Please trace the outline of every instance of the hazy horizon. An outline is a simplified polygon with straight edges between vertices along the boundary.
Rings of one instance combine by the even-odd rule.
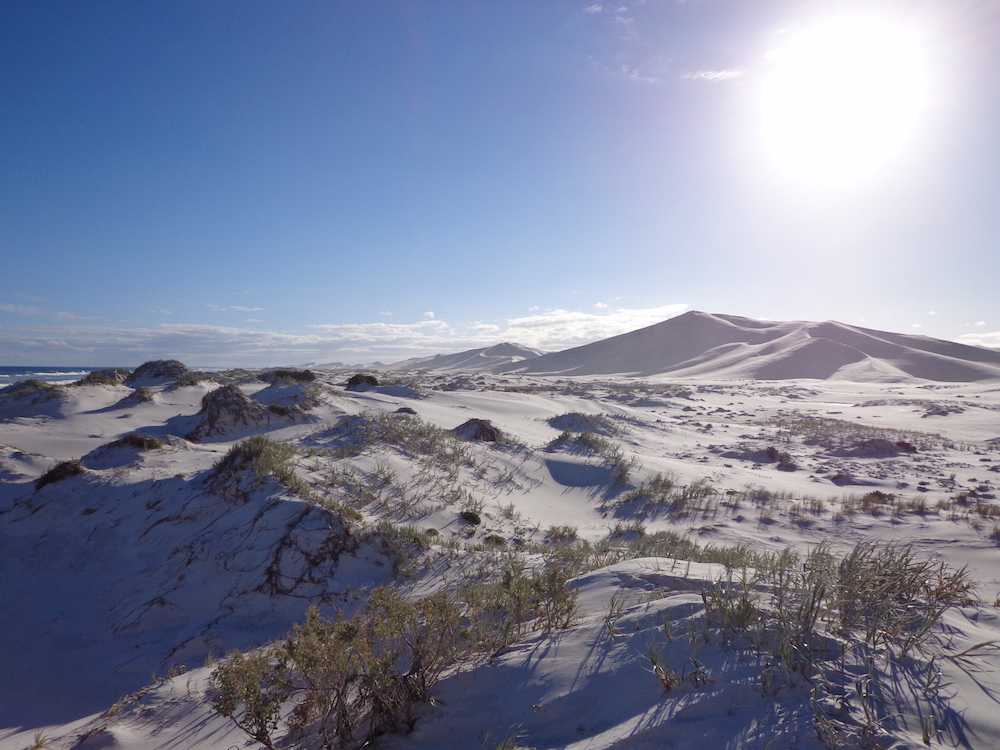
[[[0,365],[86,365],[174,358],[196,365],[259,366],[312,362],[386,362],[511,342],[551,351],[589,343],[696,309],[768,320],[828,320],[979,345],[1000,345],[1000,258],[994,249],[1000,222],[991,199],[1000,185],[1000,81],[1000,6],[967,0],[914,4],[896,0],[819,4],[805,0],[646,0],[636,3],[553,2],[333,4],[308,0],[292,3],[78,3],[11,0],[0,5],[0,248]]]

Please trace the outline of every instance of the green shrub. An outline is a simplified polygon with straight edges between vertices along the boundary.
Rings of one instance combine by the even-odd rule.
[[[308,495],[308,486],[295,472],[289,462],[295,455],[295,448],[288,444],[279,442],[262,435],[257,435],[238,442],[227,453],[214,467],[208,481],[216,484],[227,479],[236,477],[240,471],[248,470],[256,477],[260,479],[273,475],[280,483],[295,493]]]
[[[140,403],[150,403],[155,401],[155,393],[149,386],[138,386],[134,392],[136,401]]]
[[[359,748],[385,732],[412,728],[416,707],[429,698],[429,691],[453,663],[469,653],[473,644],[459,600],[443,591],[414,603],[408,602],[397,589],[383,587],[375,590],[363,611],[351,617],[323,618],[315,608],[309,608],[305,623],[295,626],[291,638],[250,658],[234,654],[214,671],[210,680],[210,694],[215,711],[231,718],[243,713],[236,725],[269,748],[282,703],[296,701],[289,721],[291,728],[316,734],[326,747]]]
[[[379,381],[375,376],[362,374],[355,374],[346,382],[346,390],[356,390],[360,385],[379,386]]]
[[[274,651],[269,648],[245,656],[236,650],[210,676],[207,693],[212,707],[217,713],[229,718],[250,737],[270,750],[276,750],[271,737],[279,722],[281,706],[289,696],[280,681],[281,665],[272,665]]]
[[[199,371],[187,371],[180,375],[169,388],[171,391],[186,387],[192,387],[207,381],[214,381],[214,378],[209,374]]]
[[[164,444],[158,439],[148,436],[141,435],[132,431],[121,438],[108,444],[108,448],[115,448],[124,447],[133,448],[142,451],[154,450],[163,448]]]
[[[316,374],[309,370],[283,369],[278,369],[261,375],[261,380],[271,383],[281,382],[282,381],[290,383],[310,383],[316,380]]]
[[[46,486],[61,481],[70,477],[83,474],[87,471],[83,464],[77,460],[71,460],[59,463],[35,481],[35,490],[37,491]]]

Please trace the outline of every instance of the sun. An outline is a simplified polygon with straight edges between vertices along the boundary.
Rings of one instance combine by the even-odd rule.
[[[783,173],[802,181],[830,184],[854,183],[884,169],[906,149],[917,129],[927,104],[928,80],[924,50],[919,36],[914,30],[882,18],[854,17],[835,19],[789,35],[784,44],[770,54],[760,90],[761,122],[765,147],[770,158]]]

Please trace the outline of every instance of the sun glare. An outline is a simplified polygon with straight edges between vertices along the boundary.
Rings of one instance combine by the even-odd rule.
[[[907,147],[918,125],[927,99],[927,75],[922,46],[914,31],[879,18],[840,18],[791,35],[784,44],[770,55],[761,93],[762,121],[765,144],[770,157],[784,173],[798,180],[824,184],[853,183],[883,169]]]

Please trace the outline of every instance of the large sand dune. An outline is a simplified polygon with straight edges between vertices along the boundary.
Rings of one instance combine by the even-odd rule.
[[[1000,352],[926,337],[882,332],[834,322],[771,322],[693,311],[652,326],[589,344],[502,367],[495,371],[555,375],[609,375],[693,377],[715,379],[745,379],[780,380],[801,378],[846,380],[860,382],[918,379],[947,382],[970,382],[1000,378]]]

